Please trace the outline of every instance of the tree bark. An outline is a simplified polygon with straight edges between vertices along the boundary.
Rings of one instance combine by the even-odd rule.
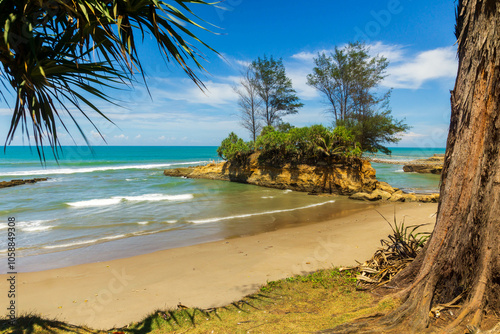
[[[325,332],[338,333],[415,333],[434,332],[453,333],[467,325],[480,326],[485,310],[500,311],[500,101],[500,0],[461,0],[458,5],[457,28],[459,67],[455,87],[451,94],[452,114],[440,190],[441,202],[439,206],[436,227],[427,245],[414,262],[394,279],[393,284],[405,287],[397,296],[402,300],[401,306],[388,315],[377,320],[353,323]],[[453,320],[444,328],[433,328],[429,312],[434,305],[450,302],[461,294],[462,308],[454,310]]]

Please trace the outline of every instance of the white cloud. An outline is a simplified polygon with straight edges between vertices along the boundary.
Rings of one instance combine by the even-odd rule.
[[[11,109],[7,108],[0,108],[0,116],[12,116],[13,112]]]
[[[128,140],[129,137],[124,135],[125,134],[121,134],[119,135],[115,135],[114,138],[117,139],[124,140],[122,139],[127,140]]]
[[[400,45],[389,45],[379,41],[367,45],[370,51],[370,54],[374,56],[379,55],[383,56],[387,58],[392,62],[398,61],[402,59],[403,55],[403,47]],[[328,55],[335,51],[335,47],[331,47],[333,48],[317,50],[313,52],[305,51],[292,55],[291,58],[300,61],[308,62],[312,62],[318,55],[324,53]],[[347,44],[338,46],[341,49],[347,46]]]
[[[94,130],[91,130],[91,134],[92,138],[97,139],[102,139],[102,137],[106,138],[106,135],[98,132]]]
[[[210,81],[205,82],[206,90],[202,92],[197,86],[193,86],[192,81],[180,80],[173,89],[166,88],[161,88],[151,89],[151,92],[155,99],[167,98],[171,100],[184,101],[195,104],[203,104],[215,106],[233,103],[237,102],[237,96],[233,90],[233,85],[226,83],[221,83]]]
[[[398,88],[417,89],[421,88],[424,83],[428,81],[440,79],[451,79],[456,76],[458,64],[454,47],[445,47],[421,52],[410,59],[406,58],[400,62],[388,68],[389,76],[384,80],[383,85],[387,87]]]
[[[425,137],[427,136],[424,134],[412,132],[407,132],[405,133],[399,133],[398,136],[402,138],[409,139],[415,139]]]
[[[162,141],[166,139],[167,138],[163,135],[159,137],[158,136],[158,140]]]
[[[235,62],[239,65],[246,68],[250,66],[251,64],[251,62],[250,61],[240,60],[236,60]]]
[[[424,124],[417,124],[414,128],[415,132],[399,133],[401,140],[398,144],[398,146],[403,147],[445,147],[448,133],[448,124],[442,124],[429,126]]]
[[[307,82],[307,75],[311,72],[312,68],[297,67],[295,68],[290,65],[290,69],[287,69],[287,76],[292,80],[293,88],[297,91],[297,95],[302,99],[309,100],[315,99],[319,97],[319,93],[315,88],[308,85]]]
[[[133,138],[135,139],[140,139],[142,137],[141,134],[138,134],[138,135]]]
[[[317,55],[317,53],[307,52],[304,51],[297,54],[292,55],[291,58],[302,61],[312,61]]]
[[[433,49],[412,54],[403,46],[386,44],[380,41],[369,44],[370,54],[374,56],[379,55],[388,59],[390,64],[387,70],[388,75],[382,83],[384,87],[407,89],[420,89],[427,81],[442,79],[451,79],[455,77],[457,72],[458,62],[456,58],[456,48],[452,46]],[[312,52],[308,51],[304,51],[290,56],[296,62],[290,73],[295,72],[300,75],[306,75],[311,72],[313,66],[313,60],[319,52],[328,54],[334,51],[333,47],[330,49],[324,49]],[[307,88],[297,75],[296,77],[297,87],[301,86],[305,93],[305,97],[316,97]]]
[[[388,59],[390,63],[393,63],[401,61],[404,59],[404,51],[403,46],[399,45],[389,45],[379,41],[368,45],[370,49],[370,54],[373,56],[378,56],[376,55],[382,56]]]

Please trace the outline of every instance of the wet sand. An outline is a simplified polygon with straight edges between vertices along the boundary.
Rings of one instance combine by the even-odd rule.
[[[167,250],[110,261],[86,264],[39,272],[21,273],[17,275],[17,308],[20,313],[34,312],[43,316],[98,329],[108,329],[140,320],[157,309],[175,308],[178,303],[193,307],[207,308],[225,305],[257,290],[268,281],[329,267],[354,265],[356,260],[363,261],[371,257],[380,244],[380,239],[386,237],[391,231],[386,221],[371,207],[364,211],[314,224],[268,232],[255,235]],[[434,223],[437,204],[409,203],[381,205],[376,209],[392,222],[395,206],[399,222],[405,216],[405,225]],[[2,291],[7,291],[7,275],[0,275]],[[0,299],[1,305],[8,305],[7,293],[2,293]]]

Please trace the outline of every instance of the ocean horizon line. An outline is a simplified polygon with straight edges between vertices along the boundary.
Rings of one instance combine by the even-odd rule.
[[[108,147],[106,148],[113,147],[156,147],[154,148],[163,147],[217,147],[220,145],[93,145],[89,146],[85,145],[62,145],[57,148],[74,147],[82,148],[97,147]],[[431,150],[436,149],[444,149],[447,147],[432,147],[410,146],[387,146],[388,148],[393,149],[395,148],[400,149],[427,149]],[[8,150],[8,148],[31,148],[36,150],[37,146],[15,145],[10,145],[5,148]],[[52,147],[44,145],[38,147],[45,149],[52,149]]]

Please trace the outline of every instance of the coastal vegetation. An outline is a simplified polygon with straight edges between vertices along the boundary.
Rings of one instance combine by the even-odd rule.
[[[327,331],[332,333],[405,332],[423,333],[437,317],[429,312],[434,306],[458,300],[463,301],[460,309],[445,320],[448,324],[444,331],[451,332],[466,324],[474,331],[481,325],[487,311],[498,312],[500,308],[500,278],[499,239],[500,193],[499,189],[500,153],[498,148],[500,101],[499,90],[500,66],[500,3],[495,0],[458,1],[456,35],[458,41],[459,71],[452,97],[451,122],[441,186],[442,200],[439,207],[436,227],[426,246],[409,266],[394,278],[393,284],[401,288],[397,295],[399,307],[389,314],[358,321]],[[76,86],[101,99],[109,98],[90,84],[101,83],[113,86],[121,82],[130,80],[134,65],[140,67],[132,23],[151,32],[168,58],[178,62],[195,82],[202,86],[185,61],[192,58],[199,67],[195,50],[179,36],[177,29],[198,41],[183,25],[160,14],[168,12],[190,25],[196,25],[177,11],[155,1],[145,1],[135,8],[114,6],[115,2],[81,2],[73,7],[56,1],[50,6],[40,6],[38,2],[26,2],[19,6],[16,2],[2,1],[0,5],[4,37],[0,42],[2,72],[16,92],[16,103],[8,137],[12,139],[19,124],[25,132],[30,124],[36,143],[41,145],[44,132],[50,133],[50,145],[57,144],[56,121],[60,118],[58,110],[66,110],[67,101],[81,111],[79,101],[104,116],[97,108],[72,88]],[[381,81],[376,65],[385,66],[380,58],[375,64],[374,80],[359,81],[347,90],[353,97],[352,109],[336,109],[336,126],[343,126],[347,134],[355,139],[349,143],[359,143],[361,150],[386,152],[382,142],[396,140],[394,127],[404,128],[403,124],[393,119],[386,105],[388,93],[378,97],[370,95],[370,83]],[[309,151],[326,159],[330,156],[356,155],[357,144],[348,145],[348,150],[335,151],[343,145],[337,136],[332,137],[340,146],[323,145],[322,149],[292,141],[290,132],[267,128],[268,141],[256,139],[252,146],[233,135],[226,143],[229,149],[221,148],[221,156],[229,159],[247,154],[245,150],[264,149],[282,154],[278,159],[306,159]],[[322,79],[320,69],[335,69],[335,57],[349,64],[349,50],[343,54],[339,51],[339,55],[320,55],[317,60],[318,73],[312,74],[310,83],[315,86],[315,75]],[[338,301],[323,299],[334,291],[329,287],[321,297],[301,290],[301,298],[312,298],[312,306],[323,300],[330,320],[333,313],[347,311],[327,309]],[[381,124],[388,137],[370,130],[373,124]],[[162,318],[152,318],[143,323],[150,328]],[[291,308],[298,303],[285,298],[286,307]],[[290,310],[272,313],[284,319]],[[375,141],[362,137],[370,133],[375,133]],[[320,322],[308,313],[304,319]],[[324,88],[331,82],[326,71]],[[366,59],[363,55],[352,54],[353,59]],[[273,125],[273,117],[269,114],[266,124]],[[99,59],[94,61],[90,55],[95,51]],[[353,290],[342,290],[344,297]],[[297,313],[307,313],[306,309],[299,309]],[[193,319],[194,311],[185,318]],[[187,2],[207,4],[199,0]],[[186,1],[177,2],[181,8]],[[313,152],[304,148],[314,147]],[[26,331],[34,332],[33,326]]]
[[[234,87],[234,90],[238,96],[238,104],[240,109],[241,125],[249,131],[254,142],[264,126],[279,126],[282,122],[282,117],[287,115],[296,114],[303,105],[293,89],[291,79],[287,77],[284,65],[281,59],[268,58],[265,56],[254,61],[248,66],[244,75],[241,79],[239,87]]]
[[[260,113],[264,121],[266,126],[275,126],[281,123],[283,115],[284,116],[298,113],[299,108],[303,106],[296,94],[296,92],[293,88],[291,79],[287,77],[284,65],[281,59],[274,59],[272,55],[271,57],[264,56],[262,59],[260,57],[249,66],[249,70],[253,72],[254,78],[250,83],[254,86],[261,100],[262,108]]]
[[[341,152],[344,156],[357,155],[361,152],[375,153],[380,151],[390,155],[390,150],[383,144],[396,143],[401,139],[400,134],[411,128],[401,120],[397,120],[392,116],[389,104],[391,91],[378,95],[380,83],[386,77],[387,59],[379,56],[369,56],[370,48],[363,43],[351,43],[341,49],[337,47],[331,55],[321,53],[314,59],[315,65],[313,72],[307,76],[307,83],[318,90],[326,98],[333,121],[334,130],[327,134],[322,130],[310,137],[307,129],[288,131],[289,124],[283,122],[283,116],[294,114],[303,106],[292,87],[292,82],[286,75],[284,66],[281,59],[276,60],[272,57],[259,58],[250,64],[240,82],[240,86],[233,88],[237,94],[242,126],[249,131],[256,149],[276,152],[280,158],[301,158],[313,156],[317,157],[322,147],[324,155],[331,156]],[[225,159],[242,158],[251,148],[236,140],[235,144],[243,150],[237,155],[234,146],[225,154],[219,155]],[[258,136],[264,126],[276,128],[272,135]],[[345,147],[346,142],[350,142],[354,149]],[[311,155],[311,144],[314,148],[315,153]],[[310,129],[319,129],[315,125]],[[296,144],[289,144],[295,140]]]
[[[248,68],[243,78],[240,81],[240,87],[234,87],[234,90],[238,96],[238,104],[240,109],[241,125],[249,131],[254,142],[255,142],[258,135],[263,127],[261,119],[262,113],[262,101],[259,95],[256,83],[255,72]]]
[[[259,158],[261,163],[272,165],[282,165],[288,163],[296,164],[300,163],[314,165],[324,162],[332,162],[334,158],[338,160],[361,156],[361,151],[349,130],[342,126],[336,127],[335,129],[327,128],[321,125],[315,125],[308,127],[297,128],[287,124],[282,124],[276,128],[272,126],[265,126],[255,142],[246,142],[233,133],[223,140],[217,151],[220,157],[230,162],[244,164],[249,156],[256,152],[260,153]]]
[[[330,112],[334,118],[334,125],[343,126],[351,132],[363,151],[374,153],[380,151],[386,154],[390,154],[390,150],[382,144],[389,143],[397,143],[400,139],[399,134],[410,128],[403,120],[397,120],[393,118],[389,104],[391,92],[390,90],[381,95],[377,94],[381,82],[386,76],[386,69],[389,63],[386,58],[379,56],[371,57],[369,47],[363,42],[350,43],[342,49],[335,47],[334,52],[329,55],[323,52],[314,59],[315,65],[313,72],[307,76],[308,84],[318,90],[326,99]]]

